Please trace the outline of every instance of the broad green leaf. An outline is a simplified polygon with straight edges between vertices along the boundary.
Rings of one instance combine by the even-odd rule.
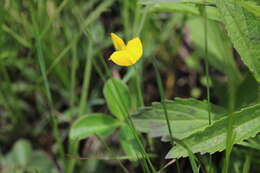
[[[135,161],[137,160],[137,156],[140,156],[139,147],[137,142],[136,139],[132,133],[131,128],[127,125],[121,127],[119,134],[120,143],[125,153],[131,158],[132,158],[131,160]]]
[[[188,137],[183,139],[182,142],[186,144],[193,153],[202,153],[200,154],[208,153],[212,153],[224,150],[226,146],[226,137],[227,133],[228,121],[229,117],[225,116],[219,120],[213,123],[213,124],[202,131],[195,133]],[[255,136],[260,130],[260,123],[259,125],[260,117],[260,105],[250,106],[237,112],[233,113],[233,131],[235,135],[234,143],[237,144],[248,138]],[[188,155],[187,151],[181,146],[177,144],[175,147],[173,147],[167,155],[166,158],[174,158],[187,157]]]
[[[111,113],[116,116],[119,120],[124,120],[125,117],[127,117],[127,113],[131,107],[131,102],[129,90],[127,86],[121,81],[113,78],[110,78],[105,84],[103,91],[104,97],[105,95],[106,102]]]
[[[142,4],[144,4],[150,6],[150,10],[154,12],[172,12],[188,14],[200,16],[201,14],[200,5],[198,5],[199,3],[199,1],[195,2],[192,3],[187,1],[185,2],[181,2],[163,1],[148,1]],[[216,7],[212,6],[205,6],[207,13],[207,17],[212,20],[220,21],[221,23],[220,16],[220,15]]]
[[[165,103],[167,110],[171,126],[173,132],[173,136],[179,139],[182,139],[196,132],[200,131],[204,129],[208,126],[209,122],[208,117],[208,105],[206,101],[201,101],[193,99],[185,99],[177,98],[173,101],[165,101]],[[164,111],[161,103],[156,102],[150,107],[146,107],[138,113],[133,116],[133,121],[136,127],[139,131],[147,133],[152,137],[163,137],[164,140],[169,136],[167,124],[165,118]],[[223,109],[214,105],[211,105],[212,109],[212,113],[211,114],[213,122],[222,116],[219,116],[226,113]]]
[[[227,31],[232,42],[233,42],[234,46],[241,56],[243,61],[248,67],[254,75],[258,82],[260,82],[260,20],[253,14],[246,9],[242,7],[233,0],[217,0],[217,6],[221,15],[221,17],[225,25]]]
[[[234,84],[238,85],[241,81],[241,76],[239,71],[234,60],[234,58],[232,52],[232,46],[225,33],[223,33],[223,29],[220,28],[219,23],[212,21],[208,20],[207,23],[207,39],[208,53],[208,57],[210,64],[220,71],[224,73],[232,80]],[[204,35],[204,19],[201,17],[190,17],[190,18],[187,22],[187,26],[189,27],[190,37],[196,49],[195,50],[198,54],[200,57],[204,57],[205,51],[205,44],[203,40],[205,39]]]
[[[80,118],[76,121],[73,124],[70,131],[70,139],[75,140],[80,140],[85,138],[89,136],[94,134],[101,135],[106,135],[110,133],[117,127],[121,124],[119,121],[107,115],[100,113],[94,113],[96,114],[91,114],[84,116]]]

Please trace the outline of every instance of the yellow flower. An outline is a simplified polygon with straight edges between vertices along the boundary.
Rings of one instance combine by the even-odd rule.
[[[131,39],[133,40],[128,41],[127,45],[126,46],[124,42],[119,36],[115,35],[117,34],[111,33],[111,39],[112,37],[113,44],[116,50],[110,57],[109,60],[111,60],[116,64],[122,66],[130,66],[136,63],[141,57],[143,53],[143,49],[141,41],[138,37]]]

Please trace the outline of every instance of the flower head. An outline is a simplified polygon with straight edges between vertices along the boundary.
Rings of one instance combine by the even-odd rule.
[[[132,40],[128,41],[127,45],[126,46],[124,42],[119,36],[115,35],[117,34],[111,33],[111,37],[113,42],[113,44],[116,50],[110,57],[109,60],[111,60],[116,64],[122,66],[130,66],[136,63],[141,57],[143,53],[143,49],[141,41],[138,37],[133,38]]]

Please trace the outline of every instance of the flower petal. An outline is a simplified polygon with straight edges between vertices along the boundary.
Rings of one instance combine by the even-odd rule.
[[[132,56],[133,57],[131,57],[135,64],[139,59],[140,59],[143,53],[143,47],[141,41],[137,36],[136,38],[135,38],[131,40],[127,43],[126,50],[129,51]]]
[[[126,47],[124,42],[120,37],[113,33],[111,33],[111,37],[113,42],[113,44],[116,50],[122,50]]]
[[[110,56],[110,60],[111,60],[116,64],[122,66],[129,66],[135,64],[135,63],[132,59],[130,53],[129,55],[129,51],[125,50],[120,50],[122,51],[116,51]]]

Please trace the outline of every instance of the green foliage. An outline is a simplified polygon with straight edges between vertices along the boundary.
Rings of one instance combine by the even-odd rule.
[[[130,156],[131,160],[133,161],[137,161],[137,157],[141,157],[139,150],[139,148],[136,140],[129,126],[127,125],[123,126],[122,126],[119,133],[119,137],[120,143],[122,147],[122,148],[127,155]]]
[[[140,168],[145,172],[183,172],[221,172],[224,161],[228,160],[230,166],[223,167],[232,172],[254,173],[259,171],[260,146],[259,123],[259,71],[260,0],[125,0],[121,1],[111,0],[72,1],[36,0],[19,1],[3,0],[0,7],[0,110],[1,116],[0,123],[1,131],[0,172],[35,173],[55,173],[59,172],[72,173],[93,173],[140,172]],[[113,50],[109,32],[116,32],[126,41],[138,35],[143,42],[144,52],[141,60],[135,68],[117,67],[107,59]],[[170,146],[153,137],[160,137],[163,142],[170,140],[165,115],[169,115],[170,125],[173,132],[173,147],[167,157],[190,157],[185,159],[174,160],[165,165],[164,155]],[[171,99],[176,97],[173,101],[168,100],[161,103],[157,102],[138,111],[142,105],[148,105],[155,100]],[[205,54],[210,63],[209,76],[205,73]],[[201,100],[207,97],[208,85],[213,105]],[[230,127],[234,127],[234,135],[226,141],[227,131],[232,131]],[[140,135],[131,125],[131,117],[137,130],[149,135]],[[212,155],[212,160],[206,155],[199,156],[194,154],[208,152]],[[209,126],[208,111],[209,106],[213,123]],[[158,63],[156,74],[152,66],[155,58]],[[213,152],[225,150],[227,154],[221,153],[213,156]],[[217,104],[230,109],[231,114]],[[98,136],[85,140],[92,135]],[[245,66],[240,62],[240,55]],[[233,142],[240,145],[232,146]],[[199,100],[188,98],[192,96]],[[248,69],[254,73],[250,75]],[[189,158],[190,164],[186,164]]]
[[[150,10],[154,12],[172,12],[188,14],[199,16],[201,15],[201,6],[199,5],[203,4],[202,1],[185,1],[181,2],[177,1],[175,2],[163,1],[159,1],[148,0],[144,1],[139,2],[141,3],[150,6]],[[212,20],[221,21],[219,12],[218,11],[216,7],[210,6],[206,6],[207,16],[208,18]]]
[[[228,122],[229,116],[226,116],[221,119],[215,122],[210,126],[206,128],[202,131],[200,131],[183,139],[182,142],[188,146],[193,153],[198,153],[202,154],[207,153],[211,153],[211,154],[215,152],[224,150],[226,146],[226,139]],[[233,127],[234,139],[234,143],[237,144],[241,143],[244,140],[254,136],[260,131],[259,123],[260,117],[260,105],[253,105],[255,106],[250,106],[240,110],[232,114],[234,118],[232,123]],[[177,145],[170,150],[166,157],[167,158],[177,158],[189,156],[188,155],[187,151],[181,146],[177,144]]]
[[[226,35],[224,31],[217,22],[209,20],[207,22],[207,39],[208,57],[211,65],[228,76],[234,83],[234,84],[238,85],[240,83],[241,79],[241,75],[235,63],[234,58],[232,52],[232,46]],[[190,17],[190,18],[187,22],[187,26],[189,27],[190,35],[192,42],[195,46],[196,48],[195,52],[201,57],[203,57],[205,48],[205,45],[203,41],[200,41],[205,39],[204,32],[204,22],[203,18],[199,17]]]
[[[250,1],[244,0],[238,0],[239,5],[240,5],[245,8],[249,11],[253,13],[255,16],[260,17],[260,5],[258,0],[258,4],[257,5],[257,1],[254,1],[250,0],[252,1],[248,0]]]
[[[232,0],[217,0],[217,6],[221,15],[223,21],[228,32],[230,38],[235,47],[241,56],[243,61],[253,73],[258,82],[260,82],[260,22],[258,18],[253,14],[249,11],[240,6]]]
[[[21,173],[28,172],[36,172],[34,171],[41,172],[58,173],[58,170],[55,168],[54,163],[45,153],[41,151],[33,150],[31,145],[28,140],[21,139],[16,142],[9,153],[7,153],[3,158],[0,154],[0,161],[1,171],[8,173],[9,172]]]
[[[193,99],[187,99],[175,98],[175,101],[165,101],[165,104],[167,111],[173,134],[174,138],[182,139],[196,132],[200,131],[204,129],[208,126],[208,109],[207,102]],[[153,103],[151,107],[146,107],[132,117],[135,125],[137,129],[143,132],[147,133],[152,137],[163,137],[163,140],[168,140],[169,133],[168,131],[167,124],[165,119],[163,107],[162,107],[161,103]],[[221,115],[225,114],[226,112],[224,109],[215,105],[211,105],[212,109],[212,120],[214,121],[222,117]]]
[[[248,105],[257,103],[259,87],[259,85],[255,79],[250,73],[249,75],[245,77],[245,78],[241,83],[238,88],[236,92],[237,99],[236,100],[236,107],[238,108],[245,107]]]
[[[81,118],[74,122],[71,128],[70,133],[70,139],[73,140],[80,140],[85,138],[91,135],[95,135],[93,134],[104,136],[102,135],[106,135],[112,132],[116,127],[120,126],[120,122],[113,118],[107,115],[99,113],[95,113],[97,114],[89,114],[81,117]]]
[[[116,116],[119,120],[123,120],[128,116],[127,113],[130,110],[131,106],[131,101],[129,91],[127,87],[122,81],[112,78],[107,81],[104,86],[103,93],[105,97],[107,105],[111,113]]]

